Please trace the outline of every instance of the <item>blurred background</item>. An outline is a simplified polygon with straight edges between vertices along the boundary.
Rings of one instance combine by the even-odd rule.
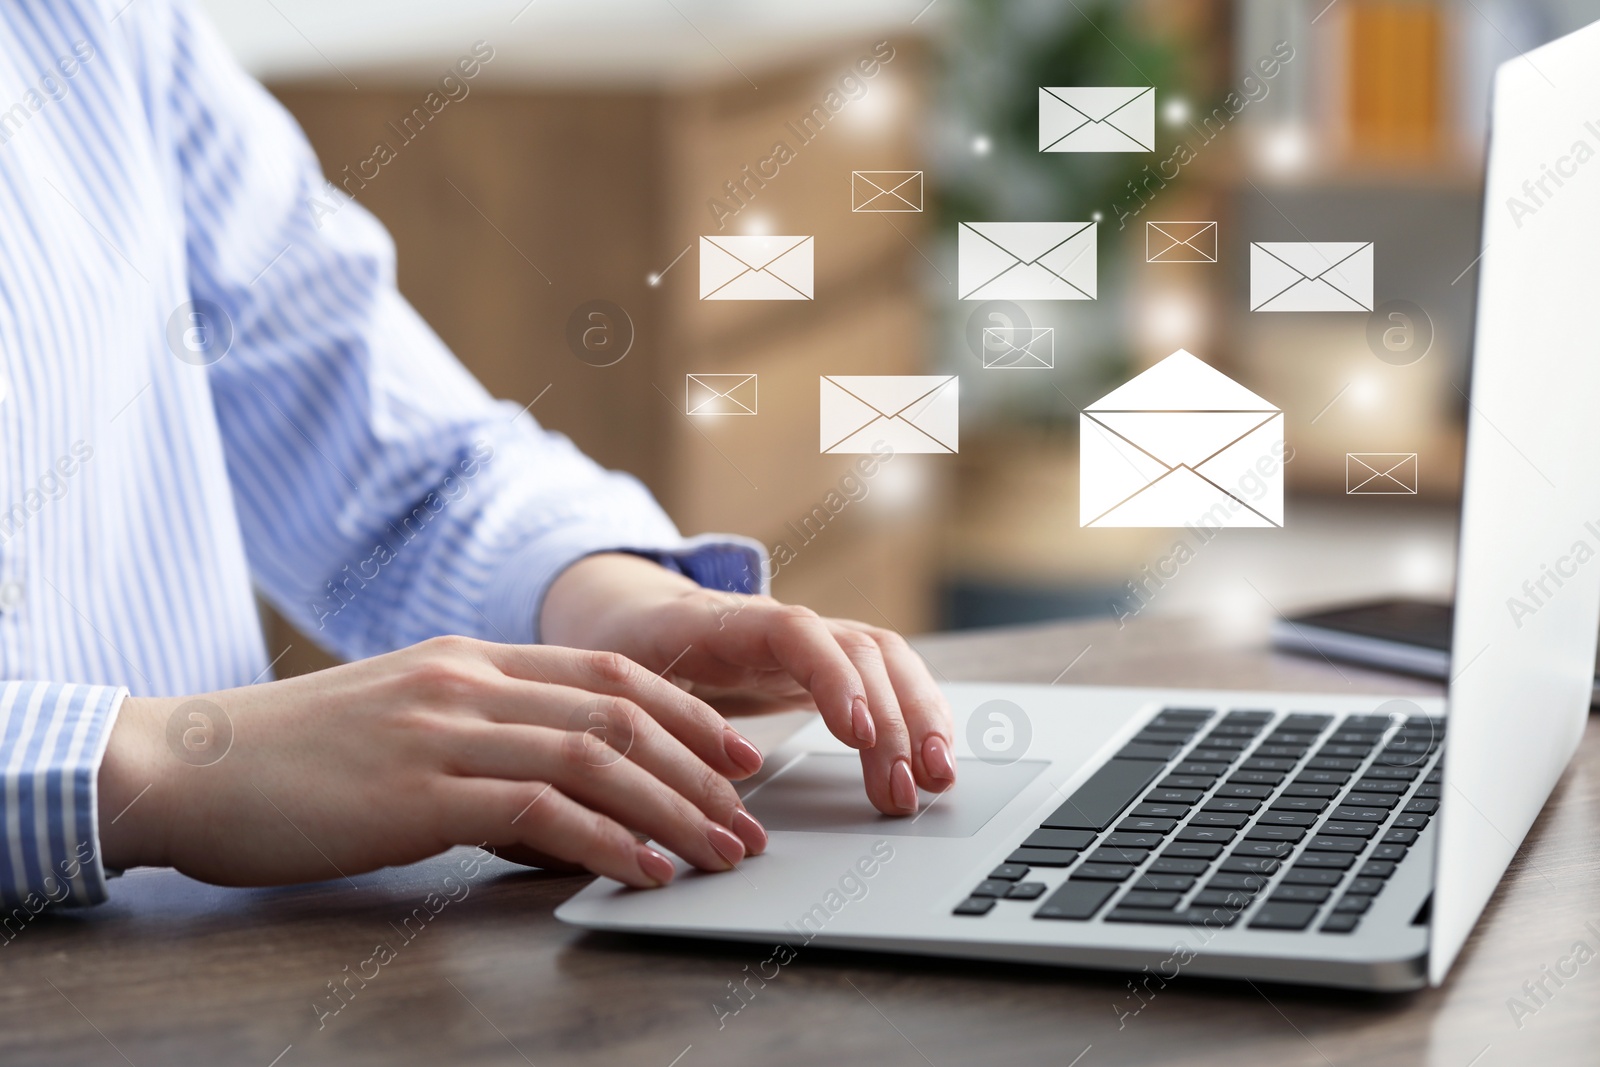
[[[239,57],[302,122],[331,184],[326,209],[353,195],[394,233],[402,291],[484,383],[607,464],[639,475],[686,533],[733,530],[761,539],[781,556],[777,595],[911,633],[1069,617],[1201,613],[1221,627],[1257,628],[1275,613],[1384,594],[1449,597],[1489,84],[1497,63],[1600,16],[1596,0],[1307,0],[1072,0],[454,0],[448,5],[410,0],[203,0]],[[1227,530],[1178,566],[1170,561],[1183,531],[1078,527],[1077,410],[1182,346],[1285,410],[1289,497],[1283,530]],[[959,373],[962,405],[959,455],[896,456],[852,495],[837,492],[856,457],[818,454],[819,375]],[[1004,306],[956,299],[955,238],[958,221],[1098,220],[1099,299]],[[1250,241],[1374,241],[1376,310],[1367,314],[1252,314],[1247,308]],[[1154,85],[1157,99],[1157,150],[1147,154],[1039,153],[1038,86]],[[814,301],[700,301],[697,239],[716,234],[815,235]],[[984,369],[981,329],[1023,323],[1056,328],[1054,370]],[[1347,494],[1346,452],[1417,452],[1420,490],[1414,497]],[[852,212],[853,170],[923,170],[922,212]],[[756,416],[686,415],[686,374],[756,373]],[[1148,221],[1216,221],[1218,263],[1147,262]],[[284,674],[326,662],[274,619]]]

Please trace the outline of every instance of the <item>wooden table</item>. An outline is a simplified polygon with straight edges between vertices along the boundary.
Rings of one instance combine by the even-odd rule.
[[[590,935],[555,922],[551,912],[585,880],[522,870],[494,860],[407,942],[396,930],[468,852],[345,881],[276,890],[217,890],[165,870],[130,871],[104,907],[38,920],[0,948],[0,1064],[195,1064],[506,1064],[692,1067],[703,1064],[1034,1065],[1427,1065],[1433,1067],[1541,1066],[1600,1063],[1600,957],[1535,1002],[1521,988],[1566,957],[1577,939],[1600,948],[1600,731],[1589,729],[1578,757],[1509,873],[1444,988],[1395,998],[1181,977],[1154,995],[1135,1000],[1126,975],[805,950],[720,1030],[710,1004],[768,955],[756,946]],[[1433,691],[1424,683],[1262,652],[1260,633],[1227,634],[1189,624],[1148,621],[1119,631],[1111,624],[1060,625],[923,639],[920,647],[943,678],[1052,681],[1083,652],[1062,680],[1413,693]],[[329,986],[347,970],[377,974],[333,1015]],[[365,964],[380,940],[398,946],[387,964]],[[796,723],[791,717],[762,724],[767,743]],[[1513,996],[1534,1010],[1513,1016]]]

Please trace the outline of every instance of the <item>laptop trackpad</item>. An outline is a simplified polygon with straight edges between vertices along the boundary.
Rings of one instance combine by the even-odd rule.
[[[800,757],[748,796],[745,805],[768,830],[873,834],[877,836],[940,837],[969,837],[978,831],[1047,766],[1047,761],[1024,760],[1002,767],[971,758],[958,758],[957,786],[945,794],[920,793],[919,815],[903,818],[885,816],[873,809],[864,792],[859,758],[855,755],[812,752]]]

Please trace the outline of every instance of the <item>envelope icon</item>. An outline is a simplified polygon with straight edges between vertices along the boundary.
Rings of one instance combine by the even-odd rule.
[[[1280,410],[1184,350],[1180,350],[1086,408],[1080,415],[1080,524],[1086,527],[1278,527],[1283,525],[1284,418]]]
[[[1267,312],[1318,312],[1371,311],[1373,306],[1373,244],[1369,242],[1280,243],[1251,243],[1251,310]]]
[[[899,171],[852,171],[852,212],[923,212],[923,184],[924,172],[920,170]]]
[[[1346,453],[1347,495],[1417,495],[1419,484],[1418,453]]]
[[[1148,221],[1147,226],[1147,263],[1216,263],[1218,259],[1218,227],[1215,221],[1167,222]]]
[[[983,368],[988,369],[1050,369],[1054,367],[1053,328],[1013,327],[990,327],[983,330]]]
[[[1097,224],[1092,222],[982,222],[958,224],[958,299],[1057,300],[1095,300],[1097,292]]]
[[[1154,150],[1155,128],[1155,92],[1153,87],[1040,87],[1039,92],[1040,152],[1149,152]]]
[[[699,374],[691,373],[686,375],[686,414],[757,415],[757,374]]]
[[[821,453],[872,453],[874,445],[882,441],[900,453],[954,453],[958,451],[958,403],[959,381],[955,376],[825,376],[821,378]]]
[[[700,298],[706,300],[808,300],[814,297],[814,239],[810,236],[727,236],[700,238]]]

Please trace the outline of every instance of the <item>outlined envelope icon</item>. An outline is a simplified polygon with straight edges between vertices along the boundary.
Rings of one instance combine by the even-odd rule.
[[[1251,310],[1265,312],[1336,312],[1372,310],[1374,253],[1372,242],[1293,242],[1251,243]]]
[[[1017,327],[988,327],[983,330],[982,366],[986,369],[1050,369],[1054,368],[1053,328]]]
[[[1282,527],[1283,521],[1284,416],[1280,410],[1182,349],[1081,411],[1080,418],[1080,524],[1085,527]]]
[[[923,212],[923,186],[924,172],[920,170],[896,171],[852,171],[852,211],[884,213]]]
[[[1040,87],[1039,92],[1040,152],[1149,152],[1154,150],[1155,130],[1155,92],[1153,87]]]
[[[814,239],[810,236],[703,236],[700,240],[700,298],[704,300],[811,300],[814,295]]]
[[[757,374],[745,374],[702,374],[688,373],[686,377],[686,414],[757,415]]]
[[[958,299],[1075,300],[1097,299],[1097,224],[1093,222],[978,222],[958,224]]]
[[[900,453],[954,453],[958,451],[958,403],[959,381],[955,376],[910,375],[906,376],[825,376],[821,378],[820,434],[822,453],[869,453],[877,442],[884,442]]]
[[[1346,453],[1347,495],[1417,495],[1419,488],[1419,465],[1417,453]]]
[[[1147,263],[1216,263],[1218,259],[1218,225],[1213,221],[1165,222],[1148,221],[1147,226]]]

